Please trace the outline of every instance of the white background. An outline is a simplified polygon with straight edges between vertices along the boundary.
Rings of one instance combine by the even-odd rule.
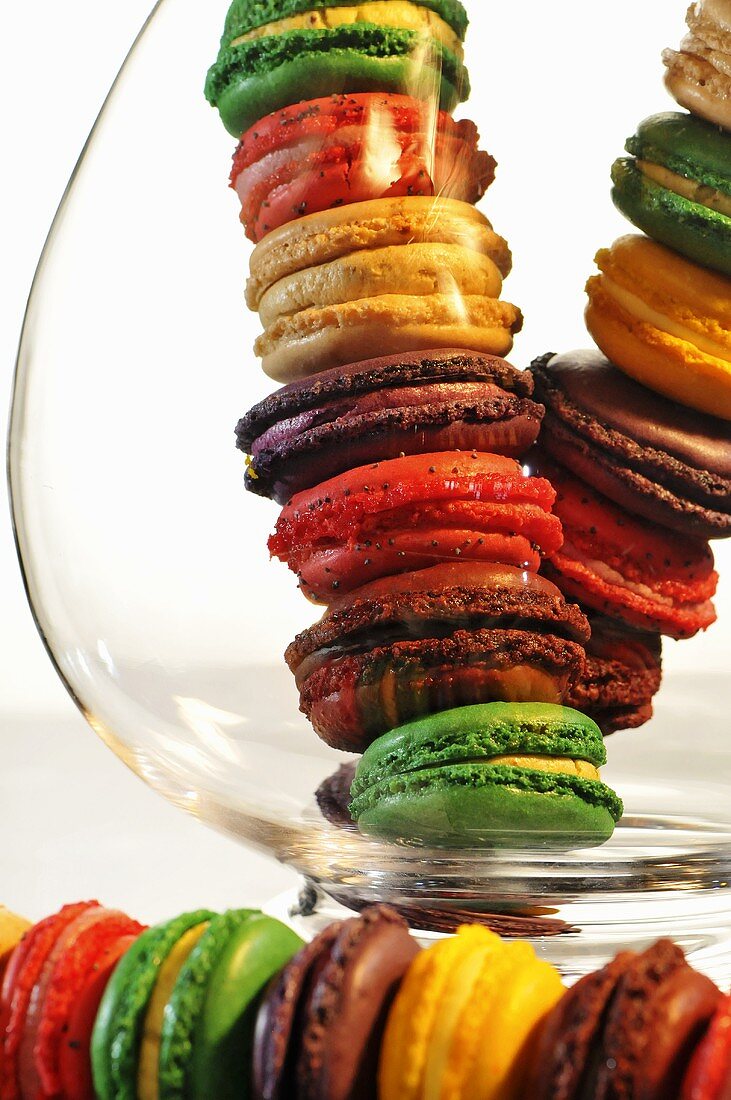
[[[683,31],[684,0],[617,0],[608,7],[567,0],[549,5],[533,0],[517,5],[474,0],[468,58],[476,91],[466,112],[479,123],[485,145],[500,161],[498,180],[488,198],[487,213],[513,247],[516,265],[505,295],[523,307],[528,322],[512,359],[521,366],[539,352],[587,342],[582,332],[583,288],[595,251],[629,228],[610,206],[608,172],[625,139],[644,115],[673,107],[662,86],[661,48],[678,43]],[[4,752],[0,788],[0,828],[15,840],[0,856],[0,882],[12,884],[5,899],[36,914],[80,892],[114,891],[112,899],[147,917],[189,903],[220,904],[263,897],[286,881],[286,877],[161,804],[128,775],[85,730],[60,687],[36,635],[21,587],[3,489],[0,493],[0,743]],[[13,361],[25,300],[40,249],[63,188],[114,73],[147,13],[146,1],[38,0],[5,10],[0,45],[0,108],[3,118],[3,165],[0,210],[0,409],[9,401]],[[723,628],[669,652],[668,667],[725,667]],[[212,57],[227,4],[205,0],[211,11]],[[726,583],[719,598],[719,610],[731,616]],[[716,556],[731,575],[731,556],[723,547]],[[175,79],[174,46],[171,42],[171,65],[163,79]],[[149,882],[152,875],[159,881],[151,903]]]

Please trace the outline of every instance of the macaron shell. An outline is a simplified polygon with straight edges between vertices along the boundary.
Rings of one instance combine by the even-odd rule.
[[[333,923],[324,929],[299,951],[270,983],[264,995],[257,1014],[253,1051],[253,1077],[252,1092],[253,1100],[288,1100],[297,1090],[297,1065],[302,1034],[306,999],[315,979],[329,958],[332,947],[339,933],[339,924]]]
[[[180,939],[189,929],[212,919],[215,915],[207,910],[197,910],[152,928],[143,933],[122,959],[115,970],[102,998],[92,1037],[91,1055],[94,1085],[99,1100],[137,1100],[137,1082],[139,1047],[144,1019],[161,964]]]
[[[65,906],[57,913],[36,924],[23,938],[12,954],[4,975],[1,1000],[1,1013],[4,1026],[0,1051],[0,1095],[3,1100],[21,1100],[20,1067],[25,1022],[32,1000],[33,990],[47,960],[60,936],[78,917],[89,910],[99,908],[98,902],[82,902]]]
[[[371,787],[367,795],[353,802],[353,813],[362,832],[378,838],[457,848],[509,848],[566,849],[601,845],[611,837],[622,806],[609,787],[594,781],[503,766],[457,764],[436,768]]]
[[[227,130],[237,138],[258,120],[277,110],[302,100],[311,100],[344,92],[391,92],[416,94],[424,79],[423,68],[438,70],[439,108],[451,112],[469,93],[469,80],[466,70],[456,56],[433,40],[430,44],[433,58],[425,59],[419,34],[368,23],[326,30],[294,30],[222,49],[206,80],[206,97],[216,107]]]
[[[123,936],[105,950],[95,965],[71,1013],[68,1026],[60,1052],[59,1067],[62,1089],[65,1100],[96,1100],[91,1067],[91,1042],[94,1025],[104,991],[119,961],[135,942],[137,935]]]
[[[686,108],[695,115],[726,130],[731,132],[731,78],[718,71],[715,67],[703,58],[688,53],[666,50],[662,56],[666,66],[665,85],[678,104]]]
[[[165,1013],[160,1056],[160,1100],[208,1100],[213,1095],[219,1100],[237,1100],[247,1095],[250,1086],[249,1075],[256,1011],[261,993],[271,978],[302,946],[302,941],[287,927],[254,911],[232,911],[213,920],[182,969]]]
[[[635,957],[633,953],[625,952],[620,954],[603,968],[580,979],[558,1002],[541,1024],[526,1059],[525,1095],[534,1100],[576,1100],[584,1096],[594,1097],[596,1062],[601,1053],[600,1042],[605,1015],[620,979]]]
[[[382,249],[412,241],[454,244],[469,248],[492,259],[504,278],[511,271],[512,257],[506,241],[495,233],[489,221],[472,205],[452,199],[413,196],[371,200],[308,215],[269,233],[253,251],[250,261],[250,275],[246,290],[246,300],[250,309],[257,310],[262,296],[269,287],[288,275],[329,262],[364,249]],[[452,347],[449,343],[435,343],[432,347]]]
[[[466,1000],[472,983],[476,980],[477,967],[488,952],[495,952],[500,946],[500,939],[492,933],[476,926],[460,928],[455,936],[442,940],[415,958],[406,974],[389,1015],[380,1054],[378,1082],[379,1100],[423,1100],[427,1064],[434,1051],[434,1043],[445,1035],[444,1021],[447,1014],[458,1015],[459,1005],[449,1006],[447,1000],[450,993]]]
[[[702,204],[690,201],[650,179],[637,167],[636,162],[624,158],[616,161],[612,170],[612,197],[615,205],[637,228],[700,265],[731,276],[731,218]]]
[[[443,292],[469,296],[499,297],[502,289],[502,275],[490,257],[460,245],[425,242],[410,242],[401,245],[360,251],[283,278],[264,294],[259,304],[260,319],[265,328],[300,311],[344,305],[354,301],[387,295],[424,297]]]
[[[309,309],[275,321],[255,343],[255,352],[262,360],[262,368],[269,377],[281,383],[286,383],[352,362],[354,348],[365,358],[446,346],[499,356],[509,355],[513,345],[513,336],[521,330],[523,321],[520,309],[508,302],[473,294],[455,298],[453,294],[437,293],[427,296],[389,294],[351,301],[340,305]]]
[[[407,923],[392,910],[379,906],[364,911],[359,919],[342,922],[326,963],[316,977],[308,1000],[298,1068],[299,1095],[305,1100],[371,1100],[375,1096],[379,1053],[389,1011],[402,980],[421,949],[409,932]]]
[[[372,784],[388,781],[409,772],[419,773],[442,763],[456,764],[500,756],[523,754],[581,759],[600,767],[607,761],[606,749],[598,726],[585,715],[567,707],[538,703],[518,704],[495,702],[471,707],[464,707],[437,713],[392,731],[370,747],[360,762],[353,790],[354,798],[364,794]]]
[[[684,1080],[680,1100],[728,1100],[731,1096],[731,996],[727,996],[721,1001],[706,1033],[699,1043],[693,1057]]]
[[[126,935],[138,935],[145,929],[122,912],[92,907],[70,925],[59,938],[45,965],[35,988],[24,1027],[24,1037],[21,1049],[21,1067],[25,1048],[34,1068],[32,1078],[38,1082],[43,1093],[51,1096],[61,1092],[60,1063],[61,1052],[68,1030],[71,1013],[92,969],[107,947]]]
[[[490,560],[520,567],[537,566],[537,544],[547,553],[561,544],[560,524],[548,513],[555,495],[548,481],[526,478],[515,461],[499,456],[456,451],[396,459],[355,469],[296,497],[285,507],[269,542],[269,550],[299,575],[303,591],[324,602],[333,595],[343,595],[380,576],[422,568],[452,558]]]
[[[551,965],[536,958],[533,948],[526,943],[504,944],[490,965],[485,968],[473,993],[469,1009],[464,1013],[452,1045],[451,1060],[442,1087],[450,1095],[462,1097],[467,1100],[476,1094],[483,1100],[520,1100],[525,1095],[523,1088],[527,1054],[535,1029],[561,998],[565,991],[558,973]]]

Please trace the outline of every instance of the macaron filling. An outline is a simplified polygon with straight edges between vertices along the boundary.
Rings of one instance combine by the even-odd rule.
[[[321,0],[315,5],[309,0],[233,0],[227,14],[223,39],[224,44],[258,27],[305,12],[311,12],[314,6],[320,14],[324,10],[347,6],[343,0]],[[465,36],[468,24],[467,13],[460,0],[409,0],[409,6],[433,12],[448,25],[462,41]],[[365,13],[382,5],[385,0],[363,0],[359,6]]]
[[[616,304],[637,321],[651,326],[670,336],[691,344],[706,354],[727,361],[731,361],[731,350],[728,340],[718,341],[695,329],[691,329],[675,318],[668,316],[654,308],[641,297],[604,274],[601,278],[603,290]]]
[[[248,41],[293,30],[330,30],[346,25],[365,22],[420,33],[431,37],[454,53],[461,60],[463,56],[463,46],[460,38],[443,19],[429,8],[420,7],[408,0],[370,0],[367,4],[326,7],[297,13],[262,25],[230,40],[229,46],[234,47]]]
[[[690,179],[673,172],[661,165],[638,159],[636,163],[638,170],[649,180],[683,198],[731,218],[731,195],[697,180]]]

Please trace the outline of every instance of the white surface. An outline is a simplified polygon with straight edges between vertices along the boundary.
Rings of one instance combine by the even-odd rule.
[[[559,5],[497,5],[471,0],[473,23],[468,56],[475,90],[467,112],[478,121],[486,145],[500,161],[499,177],[484,207],[498,230],[511,240],[516,266],[505,293],[525,310],[528,324],[512,358],[521,365],[540,352],[583,342],[583,282],[592,269],[592,253],[629,228],[610,206],[608,167],[642,116],[673,106],[662,90],[660,50],[678,42],[683,30],[684,0],[619,0],[607,9],[568,0]],[[70,896],[95,893],[150,918],[189,903],[222,904],[262,898],[282,886],[282,875],[159,802],[97,743],[74,713],[48,662],[26,607],[0,489],[0,737],[4,754],[0,783],[0,827],[13,843],[3,844],[0,867],[4,899],[36,915]],[[0,102],[3,106],[4,171],[1,210],[0,406],[9,394],[12,364],[27,290],[51,217],[103,95],[148,9],[145,0],[114,4],[107,0],[40,0],[32,5],[15,5],[5,14],[0,42]],[[667,669],[726,667],[730,621],[728,578],[717,601],[726,622],[703,638],[668,648]],[[210,3],[212,56],[228,0]],[[731,576],[731,546],[718,550],[719,566]],[[175,79],[174,59],[164,79]]]

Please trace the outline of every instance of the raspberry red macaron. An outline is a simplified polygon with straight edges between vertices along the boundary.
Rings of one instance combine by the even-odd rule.
[[[731,996],[727,996],[720,1003],[707,1031],[702,1038],[695,1052],[683,1084],[680,1100],[728,1100],[731,1095]]]
[[[517,458],[532,446],[538,435],[544,409],[532,400],[533,380],[529,372],[520,371],[499,357],[448,349],[383,357],[340,368],[285,386],[250,410],[237,426],[237,447],[252,457],[245,480],[248,490],[285,503],[291,496],[354,467],[373,462],[427,452],[478,449]]]
[[[315,1097],[331,1100],[372,1100],[376,1096],[379,1055],[387,1016],[405,973],[421,949],[411,936],[406,921],[388,907],[378,906],[366,909],[360,917],[330,925],[305,947],[270,985],[258,1014],[254,1047],[253,1100],[311,1100]]]
[[[20,1100],[25,1097],[67,1097],[71,1100],[85,1100],[92,1095],[86,1091],[90,1074],[89,1031],[82,1032],[87,1045],[70,1062],[66,1055],[68,1041],[75,1033],[78,1005],[95,973],[94,969],[122,941],[129,942],[143,931],[143,926],[120,912],[105,909],[96,902],[84,902],[68,906],[33,927],[15,951],[6,970],[2,989],[0,1065],[0,1095],[5,1100]]]
[[[719,581],[709,543],[671,532],[630,514],[541,452],[530,456],[529,466],[550,481],[557,493],[554,509],[564,528],[564,546],[549,555],[544,571],[565,594],[585,606],[638,629],[678,638],[688,638],[713,624],[717,616],[712,601]]]
[[[560,356],[545,355],[532,364],[538,399],[547,406],[541,441],[544,449],[599,491],[634,514],[678,532],[703,538],[731,537],[731,425],[726,421],[688,409],[645,388],[615,367],[599,351],[574,351]]]
[[[653,698],[660,689],[662,677],[662,639],[658,633],[637,630],[599,614],[590,613],[591,636],[586,645],[586,660],[582,672],[569,689],[566,704],[585,713],[597,723],[605,735],[621,730],[638,728],[650,720],[653,714]]]
[[[476,562],[454,562],[373,582],[339,603],[316,625],[299,636],[285,654],[300,691],[301,708],[321,738],[336,749],[361,753],[382,733],[432,712],[493,701],[560,703],[584,667],[584,646],[589,636],[588,622],[577,606],[567,604],[557,588],[540,576],[514,568]]]
[[[316,602],[328,603],[380,577],[417,570],[450,560],[497,562],[537,572],[543,554],[552,554],[562,545],[561,523],[550,511],[556,493],[545,479],[526,476],[515,460],[484,453],[446,452],[400,458],[357,468],[295,496],[283,510],[268,544],[271,552],[297,574],[303,593]]]
[[[479,135],[473,122],[467,120],[455,121],[445,111],[434,112],[425,102],[408,95],[374,92],[332,96],[296,103],[257,121],[243,136],[234,157],[230,181],[242,204],[241,220],[251,241],[258,242],[273,229],[300,217],[342,205],[382,198],[416,195],[447,197],[475,203],[494,179],[495,159],[478,149]]]
[[[601,970],[584,978],[568,991],[546,1019],[530,1053],[531,1067],[525,1095],[534,1100],[584,1100],[588,1097],[625,1098],[629,1100],[669,1100],[677,1095],[695,1047],[721,1002],[723,996],[712,981],[689,966],[681,949],[668,940],[662,940],[641,954],[624,952]]]

